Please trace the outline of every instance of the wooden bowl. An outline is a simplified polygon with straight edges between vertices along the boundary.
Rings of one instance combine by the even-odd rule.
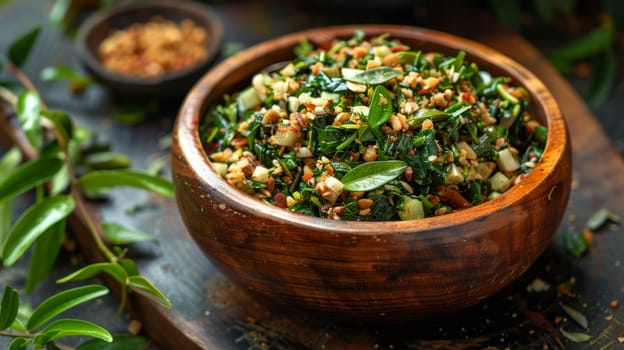
[[[86,68],[98,82],[109,88],[112,94],[120,97],[173,98],[180,98],[187,94],[190,88],[204,75],[219,52],[223,35],[223,30],[220,20],[210,7],[191,1],[173,1],[159,0],[147,2],[127,2],[100,10],[92,15],[80,26],[76,40],[76,47],[78,56]],[[206,56],[191,66],[178,70],[162,74],[152,78],[145,78],[121,74],[107,69],[98,58],[97,52],[101,42],[115,30],[125,29],[133,24],[147,22],[155,16],[159,16],[168,20],[178,23],[185,19],[193,20],[196,25],[204,28],[208,36],[206,44]]]
[[[559,226],[569,198],[571,175],[571,149],[565,121],[553,97],[536,76],[509,58],[481,44],[436,31],[411,27],[383,25],[320,28],[288,35],[254,46],[226,60],[213,69],[196,84],[181,107],[173,133],[172,166],[179,210],[186,227],[198,245],[221,271],[246,289],[275,301],[309,310],[343,321],[395,323],[449,314],[484,300],[512,282],[527,270],[550,243]],[[368,222],[338,221],[308,217],[265,204],[233,188],[212,169],[198,136],[198,126],[210,103],[219,103],[222,95],[249,83],[252,74],[273,63],[293,58],[292,50],[304,36],[313,43],[324,43],[335,37],[350,38],[356,29],[363,29],[369,36],[387,33],[416,49],[435,50],[452,55],[463,49],[468,59],[494,74],[511,76],[514,84],[524,85],[532,99],[532,115],[549,128],[547,144],[541,161],[521,182],[497,198],[463,211],[415,221]]]

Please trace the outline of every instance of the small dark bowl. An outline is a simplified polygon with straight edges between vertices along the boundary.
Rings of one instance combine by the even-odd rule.
[[[481,44],[444,33],[420,28],[382,25],[321,28],[288,35],[257,45],[229,58],[210,71],[191,91],[183,104],[173,131],[172,164],[177,203],[184,223],[197,244],[224,273],[246,289],[265,297],[341,320],[396,323],[448,314],[475,304],[493,295],[523,274],[548,247],[560,224],[569,198],[571,178],[571,148],[565,120],[555,100],[540,80],[528,70],[506,56]],[[531,115],[548,127],[547,144],[540,163],[517,184],[497,198],[464,210],[445,215],[410,221],[370,222],[340,221],[309,217],[266,204],[231,187],[211,166],[199,136],[198,125],[210,105],[221,102],[223,93],[232,93],[249,82],[254,73],[272,64],[293,58],[293,49],[303,37],[316,44],[328,43],[331,38],[350,38],[357,28],[372,36],[386,33],[417,50],[437,51],[453,56],[462,49],[469,60],[495,75],[510,76],[514,84],[522,85],[531,96]]]
[[[206,71],[214,60],[218,53],[222,42],[223,32],[221,22],[212,9],[196,2],[178,0],[174,1],[159,0],[150,2],[124,3],[98,11],[88,18],[79,29],[76,42],[77,53],[84,65],[97,81],[108,88],[115,95],[125,97],[137,97],[178,98],[184,96],[192,86]],[[206,57],[193,65],[180,70],[166,73],[153,78],[144,78],[125,75],[111,71],[104,67],[97,57],[97,51],[100,44],[112,31],[129,27],[133,24],[146,22],[156,15],[177,23],[185,19],[193,20],[195,24],[205,29],[208,37],[206,45]]]

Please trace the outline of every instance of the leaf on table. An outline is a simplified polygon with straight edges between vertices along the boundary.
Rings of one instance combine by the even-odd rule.
[[[16,290],[11,287],[7,285],[4,289],[1,302],[0,303],[0,331],[5,329],[11,326],[15,320],[17,316],[19,308],[19,296]]]
[[[46,343],[63,337],[78,336],[86,336],[104,340],[105,341],[109,342],[113,340],[112,335],[104,328],[96,324],[87,321],[75,319],[59,319],[51,323],[38,333],[44,338]]]
[[[127,244],[135,242],[144,241],[153,241],[157,238],[151,234],[144,232],[128,228],[121,225],[117,223],[110,222],[106,222],[102,224],[102,228],[105,236],[111,243],[120,245]]]
[[[568,339],[576,343],[581,343],[586,342],[592,339],[592,336],[589,334],[581,332],[569,332],[565,330],[561,326],[560,330],[561,334],[565,336]]]
[[[171,307],[171,301],[157,288],[148,280],[142,276],[137,275],[135,276],[129,276],[127,285],[129,289],[135,292],[145,296],[163,306],[167,307]]]
[[[583,236],[581,232],[565,232],[563,235],[563,239],[564,247],[566,248],[567,252],[578,258],[582,257],[589,249],[589,246],[586,240]]]
[[[106,295],[110,291],[102,285],[87,285],[66,290],[53,295],[45,300],[34,309],[28,320],[26,325],[27,329],[31,331],[41,326],[53,318],[66,311],[76,306],[93,299]]]
[[[164,196],[171,197],[174,195],[173,184],[169,181],[161,177],[142,172],[130,170],[100,170],[87,173],[78,180],[79,185],[88,193],[100,193],[103,191],[108,190],[114,187],[132,187],[147,190]]]
[[[17,118],[28,141],[34,148],[39,149],[43,142],[43,129],[41,123],[41,99],[37,92],[33,91],[25,91],[19,94],[16,106]]]
[[[62,220],[53,225],[36,240],[31,255],[25,289],[27,293],[31,293],[40,282],[46,279],[53,267],[59,252],[61,248],[63,239],[65,234],[65,220]]]
[[[57,283],[64,283],[72,281],[78,281],[88,279],[102,273],[108,274],[121,284],[124,285],[126,284],[127,274],[125,269],[120,265],[116,263],[110,262],[104,262],[100,263],[96,263],[88,265],[62,278],[57,280]]]
[[[561,303],[560,304],[561,308],[569,315],[571,319],[572,319],[585,329],[589,328],[588,327],[588,322],[584,314],[583,314],[579,311],[565,304]]]
[[[10,45],[8,49],[8,55],[9,59],[15,66],[20,67],[23,65],[28,57],[33,46],[38,37],[40,30],[40,26],[36,26],[21,35],[13,41]]]
[[[588,220],[585,225],[589,230],[595,231],[602,227],[606,222],[611,221],[617,223],[621,222],[621,217],[613,212],[606,208],[601,208],[601,209],[593,213],[591,217]]]
[[[49,198],[35,204],[26,210],[11,229],[8,235],[2,254],[5,266],[11,266],[18,260],[31,245],[38,238],[52,226],[58,222],[66,218],[74,209],[75,203],[71,197],[62,195]]]

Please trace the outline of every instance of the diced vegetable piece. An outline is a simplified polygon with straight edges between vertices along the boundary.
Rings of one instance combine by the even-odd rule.
[[[326,183],[329,189],[338,194],[340,194],[343,192],[344,186],[342,182],[336,178],[332,176],[328,176],[326,180]]]
[[[243,111],[251,109],[257,106],[261,103],[261,100],[254,88],[251,87],[244,90],[238,95],[237,100],[237,106],[239,110]]]
[[[282,146],[290,146],[288,147],[294,146],[300,134],[295,128],[288,126],[281,125],[277,132],[276,132],[274,136],[274,140],[275,144]]]
[[[496,172],[490,179],[490,185],[492,189],[493,190],[499,192],[503,192],[507,190],[511,185],[511,179],[507,177],[507,176],[500,172]]]
[[[227,168],[228,168],[227,164],[223,163],[215,162],[211,162],[212,166],[215,171],[222,176],[225,177],[227,173]]]
[[[495,191],[493,191],[488,195],[487,199],[490,200],[491,200],[500,196],[501,194],[502,193]]]
[[[265,80],[265,77],[261,74],[256,74],[252,79],[252,85],[256,92],[256,93],[260,99],[261,100],[265,100],[267,96],[267,89],[264,84]]]
[[[508,148],[504,148],[498,152],[497,164],[499,168],[503,171],[508,172],[512,172],[520,168],[520,164]]]
[[[484,180],[488,179],[489,178],[496,167],[496,164],[493,162],[481,162],[477,165],[476,169],[477,173],[479,173]]]
[[[476,154],[472,148],[468,143],[464,141],[459,141],[456,145],[460,151],[462,150],[466,152],[466,158],[470,160],[474,160],[478,158]]]
[[[312,157],[313,155],[309,148],[305,147],[299,147],[296,151],[296,153],[295,153],[298,158],[305,158]]]
[[[464,180],[464,178],[457,166],[455,164],[451,164],[449,167],[445,176],[445,184],[448,185],[456,185],[462,183]]]
[[[366,91],[367,90],[367,86],[365,84],[361,84],[348,81],[346,83],[347,88],[352,91],[358,93],[362,93]]]
[[[336,93],[332,93],[324,91],[321,94],[320,98],[324,100],[330,101],[330,100],[335,102],[336,101],[340,100],[340,95]]]
[[[263,166],[260,165],[255,168],[254,171],[251,176],[252,180],[263,183],[266,183],[268,179],[269,175],[269,173],[268,169]]]
[[[291,77],[295,75],[296,73],[296,69],[293,63],[290,63],[280,70],[280,74],[284,76],[288,76]]]
[[[422,203],[419,199],[409,196],[403,196],[403,203],[402,208],[399,209],[398,214],[401,220],[412,220],[421,219],[425,217],[424,208]]]

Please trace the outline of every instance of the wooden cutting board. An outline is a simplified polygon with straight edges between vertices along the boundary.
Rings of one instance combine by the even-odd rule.
[[[301,312],[263,304],[223,277],[193,243],[184,228],[173,199],[165,199],[130,190],[115,190],[108,201],[90,203],[91,213],[99,218],[154,233],[159,242],[130,245],[128,254],[138,262],[141,273],[155,283],[173,302],[173,308],[165,309],[144,298],[133,296],[130,301],[131,312],[141,321],[147,334],[163,349],[442,349],[525,348],[616,348],[624,333],[622,309],[609,306],[612,300],[624,301],[624,230],[622,226],[610,226],[596,233],[596,243],[587,256],[577,259],[566,253],[560,237],[567,230],[580,230],[591,214],[603,207],[624,216],[624,163],[582,100],[566,81],[528,41],[496,24],[489,16],[477,13],[468,18],[479,25],[466,25],[466,13],[451,14],[440,21],[428,21],[431,26],[479,41],[496,49],[518,61],[541,78],[554,95],[567,119],[572,142],[574,166],[571,200],[559,233],[552,246],[524,276],[501,293],[453,317],[390,327],[354,324],[347,325],[312,317]],[[128,154],[139,167],[145,167],[153,159],[168,154],[159,148],[158,139],[169,132],[177,106],[162,104],[156,118],[132,127],[115,124],[110,118],[115,101],[110,100],[105,92],[96,89],[79,98],[50,90],[44,92],[44,97],[53,107],[69,109],[79,123],[93,128],[114,142],[115,150]],[[589,343],[575,344],[561,336],[555,319],[566,316],[559,303],[568,304],[583,312],[588,319],[593,338]],[[225,27],[226,39],[236,39],[239,26],[252,12],[234,12],[235,6],[219,8]],[[84,254],[90,262],[103,260],[101,254],[80,234],[83,220],[74,216],[70,223]],[[6,118],[0,118],[0,139],[6,145],[23,143]],[[59,36],[48,35],[43,51],[67,46]],[[267,38],[289,31],[303,29],[286,24],[260,34]],[[572,296],[558,294],[558,285],[571,285]],[[542,280],[550,287],[538,292],[531,288]],[[319,25],[312,19],[307,19],[300,26]],[[68,61],[72,60],[71,52],[62,56]],[[580,331],[567,322],[566,329]]]

